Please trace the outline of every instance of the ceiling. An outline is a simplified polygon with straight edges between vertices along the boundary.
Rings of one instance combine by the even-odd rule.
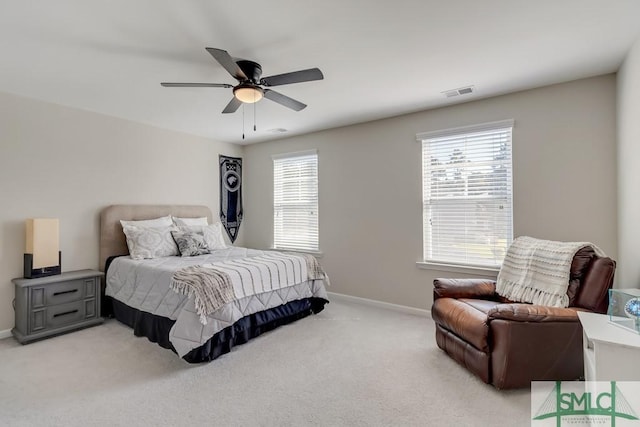
[[[403,0],[374,2],[363,0],[282,0],[233,2],[210,0],[98,0],[14,1],[2,0],[0,19],[0,91],[7,92],[227,142],[247,144],[407,113],[616,71],[632,43],[640,36],[640,1],[634,0]],[[260,62],[265,76],[314,67],[322,69],[325,80],[275,87],[280,92],[309,105],[298,113],[265,99],[255,105],[257,132],[253,132],[254,105],[244,107],[245,140],[243,140],[243,107],[234,114],[220,114],[232,97],[231,88],[162,88],[161,81],[237,83],[206,51],[205,47],[222,48],[233,56]],[[476,87],[473,94],[446,99],[442,92],[469,85]],[[286,133],[273,132],[281,127]]]

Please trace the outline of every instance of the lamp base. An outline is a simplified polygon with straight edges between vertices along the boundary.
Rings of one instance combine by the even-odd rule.
[[[24,278],[30,279],[50,276],[57,275],[61,274],[61,253],[59,250],[59,261],[57,266],[52,266],[41,268],[33,269],[33,254],[24,254]]]

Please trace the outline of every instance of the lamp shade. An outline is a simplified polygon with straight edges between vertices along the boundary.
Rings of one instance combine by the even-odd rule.
[[[52,218],[34,218],[26,220],[26,253],[33,255],[33,263],[32,268],[38,269],[55,266],[59,266],[59,220]]]

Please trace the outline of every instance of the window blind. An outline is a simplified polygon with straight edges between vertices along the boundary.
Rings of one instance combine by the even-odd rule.
[[[475,126],[417,135],[418,140],[422,141],[423,181],[423,226],[424,262],[495,268],[500,266],[513,237],[512,180],[512,120]]]
[[[318,160],[316,151],[302,153],[279,156],[273,158],[274,175],[274,247],[280,249],[319,251],[318,232]]]

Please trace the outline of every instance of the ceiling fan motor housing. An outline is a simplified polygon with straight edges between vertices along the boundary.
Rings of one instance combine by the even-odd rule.
[[[250,81],[254,84],[259,84],[260,78],[262,73],[262,69],[259,63],[248,60],[236,60],[236,63],[241,69]]]

